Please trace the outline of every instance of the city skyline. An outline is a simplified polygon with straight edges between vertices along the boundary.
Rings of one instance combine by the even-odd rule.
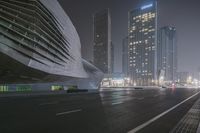
[[[196,58],[200,57],[200,25],[200,4],[199,0],[81,0],[0,0],[0,103],[1,133],[108,133],[134,133],[138,132],[147,133],[200,133],[200,63]],[[177,72],[177,60],[179,68]]]
[[[188,0],[172,0],[166,1],[162,0],[158,0],[158,19],[159,23],[158,24],[158,28],[167,25],[172,26],[177,28],[178,34],[177,36],[178,40],[178,71],[188,71],[193,73],[197,71],[198,66],[200,66],[200,62],[195,62],[192,58],[200,56],[197,49],[200,49],[200,46],[197,45],[200,37],[199,36],[200,29],[197,24],[200,23],[200,16],[198,16],[198,12],[200,12],[198,5],[200,2],[197,0],[193,0],[188,2]],[[112,41],[115,45],[115,54],[116,58],[122,60],[121,52],[122,46],[122,41],[125,36],[126,38],[128,23],[127,24],[128,17],[128,11],[137,7],[139,0],[128,0],[122,4],[120,0],[115,1],[115,4],[112,4],[112,1],[92,1],[88,0],[93,6],[88,5],[87,1],[81,2],[83,4],[76,5],[77,2],[80,2],[79,0],[72,1],[72,0],[67,1],[66,5],[64,0],[59,0],[64,9],[68,12],[70,17],[74,23],[80,36],[82,44],[82,51],[83,57],[88,60],[92,60],[92,25],[91,27],[92,21],[92,14],[106,8],[110,8],[112,19]],[[118,62],[115,58],[115,66],[117,66],[115,69],[116,72],[122,72],[122,67],[121,62]],[[83,9],[83,14],[78,13]],[[191,15],[185,16],[185,14],[193,14]],[[187,52],[188,50],[188,54],[184,54]],[[121,53],[117,55],[116,53]],[[176,6],[179,5],[179,8]]]

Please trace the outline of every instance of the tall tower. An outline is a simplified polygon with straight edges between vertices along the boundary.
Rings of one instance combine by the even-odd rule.
[[[93,51],[94,57],[94,65],[95,65],[106,74],[110,74],[112,70],[111,61],[111,24],[111,19],[109,9],[105,9],[107,10],[104,10],[95,14],[94,13],[93,20],[93,39],[94,47]]]
[[[132,85],[146,86],[153,85],[156,83],[157,79],[157,50],[156,52],[157,44],[157,3],[155,0],[154,2],[146,3],[143,5],[129,12],[128,38],[129,46],[129,76],[131,79]]]
[[[111,70],[110,71],[112,75],[114,72],[114,60],[115,56],[114,51],[115,51],[115,47],[113,42],[111,42]]]
[[[129,59],[128,54],[128,37],[125,37],[122,42],[122,71],[125,77],[129,76],[128,75],[128,57]]]
[[[158,74],[159,72],[159,71],[163,70],[165,74],[164,75],[164,80],[166,81],[170,81],[172,82],[176,80],[177,66],[177,44],[176,33],[176,29],[174,27],[166,26],[161,28],[160,27],[158,34],[158,44],[157,48],[158,60]]]

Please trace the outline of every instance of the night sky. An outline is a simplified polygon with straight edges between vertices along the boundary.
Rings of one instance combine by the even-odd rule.
[[[136,7],[141,0],[58,0],[68,15],[70,17],[78,32],[81,40],[82,46],[82,52],[83,58],[88,60],[92,60],[92,15],[96,12],[100,11],[106,8],[109,8],[111,12],[112,24],[112,41],[115,46],[115,72],[121,72],[122,62],[121,64],[121,59],[122,39],[127,36],[128,30],[128,12]],[[200,0],[158,0],[158,27],[167,26],[167,25],[176,27],[177,31],[178,39],[178,71],[186,71],[194,73],[196,72],[198,67],[200,67]]]

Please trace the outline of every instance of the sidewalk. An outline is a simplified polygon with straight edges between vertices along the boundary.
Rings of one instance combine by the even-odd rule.
[[[170,133],[200,133],[200,97],[194,104],[192,107],[187,113],[179,122]]]

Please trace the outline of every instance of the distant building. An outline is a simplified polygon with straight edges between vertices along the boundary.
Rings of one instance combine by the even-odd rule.
[[[135,85],[154,85],[157,79],[157,53],[156,49],[157,41],[157,4],[154,0],[153,2],[147,3],[138,8],[135,9],[129,12],[129,27],[128,31],[129,35],[128,34],[129,52],[129,72],[132,84]]]
[[[114,52],[115,48],[113,43],[111,43],[111,73],[114,73]]]
[[[189,72],[177,72],[177,78],[179,83],[186,83],[189,76]]]
[[[158,73],[162,70],[163,70],[165,74],[164,75],[164,80],[167,81],[174,81],[176,80],[177,66],[177,46],[176,33],[176,29],[173,27],[166,26],[159,29],[158,36],[157,56],[158,58],[157,62],[158,68]]]
[[[122,44],[122,71],[125,77],[129,76],[128,75],[128,37],[127,37],[123,39]]]
[[[111,35],[111,19],[109,9],[105,9],[107,10],[104,10],[95,14],[94,13],[93,20],[93,35],[94,47],[93,51],[94,57],[94,65],[96,66],[106,74],[110,74],[111,72]]]

